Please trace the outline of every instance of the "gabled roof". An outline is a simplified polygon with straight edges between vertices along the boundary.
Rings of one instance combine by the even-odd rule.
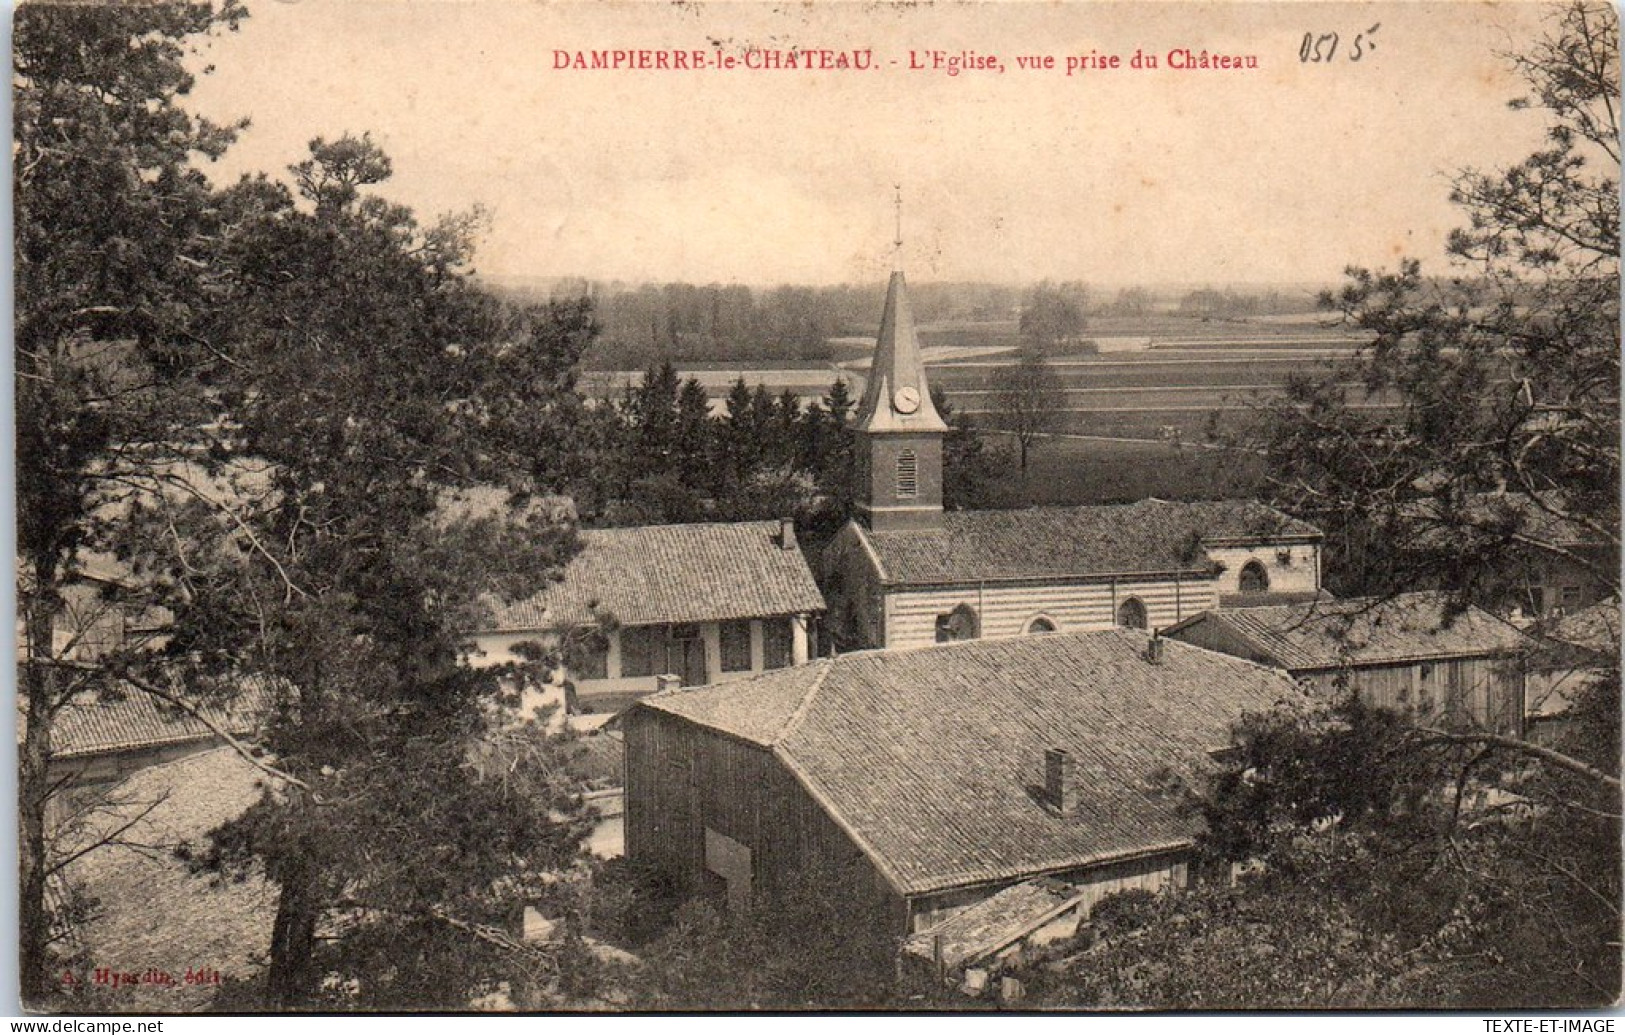
[[[118,699],[81,696],[70,701],[56,716],[52,731],[52,758],[61,760],[80,759],[98,755],[207,740],[217,736],[204,722],[132,686],[124,689]],[[267,700],[261,684],[252,683],[239,699],[228,706],[206,705],[198,709],[212,721],[234,736],[254,729],[257,714]]]
[[[1167,788],[1167,772],[1189,775],[1208,762],[1208,751],[1229,743],[1231,726],[1243,713],[1301,699],[1300,688],[1281,672],[1183,644],[1164,641],[1164,659],[1150,663],[1145,633],[1121,629],[956,643],[912,650],[855,653],[720,686],[684,689],[643,698],[628,715],[630,722],[649,711],[664,713],[772,751],[903,895],[1022,877],[1188,847],[1199,822]],[[1044,751],[1055,746],[1071,752],[1077,808],[1060,815],[1042,801]]]
[[[1125,505],[1039,508],[1003,511],[951,511],[943,514],[940,529],[875,532],[857,526],[880,561],[883,580],[891,584],[929,584],[1177,572],[1207,575],[1211,571],[1204,547],[1243,542],[1316,540],[1322,536],[1315,527],[1251,500],[1185,502],[1147,500]]]
[[[109,793],[85,835],[94,839],[132,822],[115,843],[85,854],[64,871],[71,881],[80,881],[101,901],[98,918],[80,930],[89,959],[123,972],[145,974],[150,968],[172,973],[175,985],[137,983],[111,991],[107,1009],[138,1013],[177,1013],[207,1010],[219,986],[181,982],[188,968],[213,968],[226,978],[253,979],[263,966],[277,909],[276,888],[256,872],[243,880],[215,882],[206,874],[194,874],[171,850],[182,843],[204,848],[210,830],[242,814],[262,793],[265,775],[226,746],[136,771]],[[79,845],[73,842],[60,846],[65,854]],[[137,850],[129,845],[148,845],[153,850]]]
[[[1570,614],[1547,619],[1530,628],[1529,634],[1538,640],[1539,647],[1531,653],[1527,663],[1531,671],[1549,673],[1570,670],[1616,667],[1619,663],[1621,620],[1620,602],[1616,600],[1605,600]],[[1559,691],[1558,696],[1565,698],[1561,703],[1567,707],[1566,695]],[[1550,712],[1554,707],[1542,709]]]
[[[562,578],[528,599],[496,608],[491,624],[481,632],[514,632],[570,628],[590,624],[606,612],[622,625],[681,623],[820,612],[826,606],[799,547],[781,547],[779,521],[648,526],[582,531],[582,549],[564,569]]]
[[[1619,600],[1605,600],[1561,617],[1550,623],[1543,629],[1544,637],[1561,643],[1609,654],[1617,652],[1620,646],[1621,608]]]
[[[1196,616],[1166,630],[1173,637],[1199,623],[1214,622],[1245,642],[1255,653],[1292,672],[1467,657],[1497,656],[1530,648],[1532,642],[1509,623],[1473,606],[1453,616],[1445,595],[1433,592],[1414,592],[1385,599],[1358,598],[1282,606],[1216,610]]]
[[[1541,544],[1566,548],[1598,543],[1599,537],[1584,526],[1564,516],[1572,509],[1564,494],[1556,491],[1546,491],[1530,494],[1515,492],[1481,493],[1469,500],[1468,517],[1487,529],[1513,529]]]
[[[903,273],[895,270],[891,275],[879,333],[864,392],[857,409],[854,425],[857,430],[866,432],[920,431],[945,433],[948,429],[932,403]],[[894,405],[898,389],[911,388],[917,396],[917,405],[912,412],[903,412]]]

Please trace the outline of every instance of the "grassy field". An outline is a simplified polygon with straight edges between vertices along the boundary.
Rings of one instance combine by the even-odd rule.
[[[1334,362],[1352,356],[1356,343],[1343,328],[1326,326],[1318,315],[1305,314],[1302,319],[1207,321],[1163,313],[1143,317],[1101,319],[1085,333],[1110,336],[1101,354],[1057,354],[1051,362],[1065,392],[1065,414],[1059,429],[1067,433],[1163,442],[1174,436],[1185,442],[1201,442],[1216,413],[1221,424],[1233,425],[1261,400],[1277,394],[1292,374],[1324,374]],[[953,407],[986,428],[997,428],[1001,420],[993,387],[999,371],[1013,362],[1019,338],[1014,321],[944,324],[922,327],[931,383],[946,390]],[[808,402],[822,397],[836,377],[849,378],[854,395],[862,394],[862,370],[873,346],[865,339],[845,338],[830,341],[840,365],[811,363],[761,364],[685,363],[679,373],[699,379],[717,411],[732,382],[742,375],[749,385],[763,384],[774,395],[787,390]],[[619,395],[625,384],[642,376],[634,372],[597,372],[582,378],[582,387],[590,396]]]
[[[1254,455],[1192,446],[1152,442],[1114,442],[1061,438],[1044,440],[1029,455],[1029,469],[1024,477],[1016,467],[1014,443],[1005,436],[989,436],[990,446],[1007,454],[1010,461],[1002,467],[1009,473],[994,487],[990,504],[996,507],[1055,506],[1130,502],[1149,497],[1178,499],[1250,498],[1255,495],[1262,476],[1262,460]]]

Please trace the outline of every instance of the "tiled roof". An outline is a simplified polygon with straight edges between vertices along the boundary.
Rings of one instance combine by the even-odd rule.
[[[1326,590],[1312,591],[1279,591],[1268,590],[1260,592],[1219,594],[1219,608],[1224,609],[1234,609],[1307,603],[1318,600],[1330,601],[1337,598]]]
[[[582,531],[582,548],[566,568],[561,579],[530,598],[496,609],[488,633],[568,628],[588,624],[605,611],[622,625],[682,623],[824,611],[825,604],[800,549],[779,546],[780,525],[776,520],[738,523],[652,526]]]
[[[137,824],[120,836],[130,843],[153,846],[153,852],[120,846],[100,847],[73,863],[65,872],[101,901],[99,916],[81,931],[90,964],[143,975],[151,968],[173,974],[176,985],[138,984],[109,992],[112,1008],[133,1013],[191,1012],[206,1008],[218,985],[183,983],[187,968],[214,969],[225,979],[248,979],[258,972],[269,949],[276,904],[276,888],[256,875],[244,881],[212,882],[208,876],[193,875],[170,849],[185,842],[201,848],[210,830],[242,813],[261,793],[263,774],[228,748],[219,748],[140,770],[119,784],[107,797],[119,803],[102,818],[110,830],[133,818]]]
[[[1076,887],[1045,878],[1038,878],[1013,885],[956,913],[941,923],[906,940],[903,946],[904,952],[932,961],[939,947],[944,968],[951,970],[976,962],[1024,937],[1081,897]]]
[[[1555,491],[1538,492],[1531,495],[1520,491],[1479,493],[1469,496],[1457,507],[1440,498],[1425,495],[1408,506],[1404,513],[1417,524],[1417,544],[1424,546],[1450,546],[1466,534],[1492,542],[1520,542],[1538,547],[1571,550],[1601,546],[1604,538],[1575,520],[1561,516],[1574,508],[1565,494]]]
[[[1360,598],[1285,606],[1212,611],[1189,620],[1181,626],[1211,621],[1230,629],[1262,655],[1293,671],[1395,663],[1441,658],[1495,655],[1527,649],[1531,641],[1508,623],[1473,606],[1453,617],[1443,594],[1419,591],[1386,599]],[[1180,625],[1168,631],[1177,637]]]
[[[127,687],[119,699],[75,698],[59,712],[52,729],[52,756],[67,759],[208,739],[216,735],[205,723],[135,687]],[[204,706],[198,710],[230,733],[239,735],[253,728],[257,711],[265,703],[264,690],[252,685],[232,707]]]
[[[1538,639],[1540,647],[1531,653],[1526,662],[1530,672],[1550,673],[1618,667],[1619,661],[1621,616],[1620,603],[1614,599],[1599,602],[1576,612],[1544,620],[1530,629],[1530,634]],[[1538,708],[1532,703],[1531,711],[1553,712],[1571,705],[1569,688],[1559,686],[1552,695],[1555,699]]]
[[[1206,572],[1208,563],[1202,544],[1321,535],[1316,528],[1255,501],[1174,502],[1146,500],[1126,505],[944,513],[941,529],[876,533],[861,529],[878,556],[887,582],[895,584],[954,583],[1016,579],[1183,571]]]
[[[1608,599],[1557,619],[1544,630],[1547,638],[1566,644],[1611,654],[1620,648],[1621,612],[1620,601]]]
[[[1575,547],[1597,542],[1599,537],[1582,525],[1560,515],[1569,511],[1570,505],[1563,493],[1545,490],[1531,496],[1519,492],[1483,493],[1472,499],[1468,507],[1469,515],[1485,527],[1515,529],[1522,534],[1543,543],[1561,547]]]
[[[913,650],[856,653],[721,686],[681,690],[644,698],[633,710],[655,709],[772,749],[904,895],[1009,879],[1117,858],[1185,847],[1198,823],[1162,785],[1165,771],[1187,774],[1207,762],[1209,750],[1230,743],[1230,727],[1242,713],[1301,698],[1299,689],[1286,675],[1237,659],[1166,640],[1161,664],[1146,660],[1147,635],[1128,629],[955,643]],[[1040,801],[1045,749],[1061,747],[1071,752],[1077,808],[1061,816]]]

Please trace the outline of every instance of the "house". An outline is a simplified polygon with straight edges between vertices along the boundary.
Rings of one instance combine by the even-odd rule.
[[[526,642],[556,646],[570,639],[565,676],[573,684],[578,706],[609,712],[656,688],[657,676],[673,673],[685,685],[719,683],[806,662],[815,651],[813,624],[825,604],[796,539],[792,521],[769,521],[632,527],[581,531],[582,547],[558,580],[531,597],[495,609],[491,623],[475,635],[472,664],[489,665],[520,660],[514,649]]]
[[[1618,573],[1619,561],[1617,548],[1576,520],[1563,516],[1570,509],[1559,494],[1548,492],[1530,497],[1512,493],[1480,497],[1481,506],[1490,514],[1493,528],[1501,514],[1516,514],[1517,541],[1520,546],[1512,575],[1516,583],[1516,604],[1520,612],[1534,618],[1563,616],[1581,611],[1597,603],[1618,597],[1618,581],[1605,579],[1598,571]]]
[[[953,640],[1114,627],[1155,628],[1222,604],[1317,598],[1321,591],[1319,530],[1252,500],[1182,503],[1149,499],[1128,505],[945,513],[942,500],[942,438],[948,429],[933,406],[902,272],[892,274],[871,371],[857,413],[857,513],[825,550],[820,563],[830,610],[825,627],[839,649],[900,648]]]
[[[1540,645],[1530,654],[1526,666],[1526,721],[1530,738],[1538,742],[1552,742],[1571,723],[1571,708],[1587,689],[1619,671],[1621,610],[1618,600],[1605,600],[1571,614],[1557,616],[1529,630]]]
[[[163,645],[172,617],[167,610],[144,599],[138,582],[127,565],[107,553],[85,550],[75,557],[72,569],[59,588],[59,606],[52,619],[50,650],[54,658],[76,662],[97,662],[123,649],[155,649]],[[23,661],[27,647],[22,617],[16,616],[18,658]],[[20,577],[29,578],[27,566],[19,564]]]
[[[1186,808],[1182,787],[1231,743],[1231,726],[1241,715],[1304,699],[1285,673],[1134,630],[1112,629],[1072,634],[962,642],[936,647],[848,654],[726,685],[678,689],[643,698],[620,717],[626,748],[626,851],[631,861],[653,867],[689,893],[711,894],[742,911],[761,901],[823,889],[899,936],[923,931],[1012,885],[1043,875],[1075,886],[1083,913],[1109,891],[1186,885],[1199,819]]]
[[[1618,596],[1618,544],[1571,513],[1575,508],[1564,494],[1558,491],[1526,492],[1502,490],[1469,496],[1458,513],[1441,516],[1436,500],[1420,501],[1412,515],[1420,527],[1419,542],[1425,547],[1448,538],[1451,550],[1461,549],[1464,541],[1477,550],[1503,556],[1499,583],[1479,603],[1522,621],[1555,618]]]
[[[1515,736],[1522,735],[1525,693],[1523,658],[1533,643],[1505,620],[1472,606],[1454,615],[1443,593],[1419,592],[1388,598],[1363,598],[1244,609],[1221,609],[1195,616],[1165,630],[1170,638],[1282,669],[1328,699],[1347,685],[1367,704],[1411,714],[1422,724],[1487,730]]]
[[[169,705],[132,686],[117,699],[84,693],[73,698],[59,710],[52,728],[51,766],[53,783],[60,776],[69,776],[75,785],[119,781],[138,769],[173,760],[220,745],[221,738],[208,724],[178,708]],[[197,709],[213,723],[236,737],[254,730],[258,711],[264,701],[263,693],[251,691],[230,706],[204,705]]]
[[[50,801],[50,819],[55,822],[73,813],[82,803],[100,800],[109,787],[144,769],[173,762],[221,747],[223,742],[214,726],[233,736],[244,736],[256,729],[269,698],[261,683],[253,680],[232,702],[200,704],[197,710],[209,720],[209,724],[130,685],[116,696],[82,692],[65,703],[55,716],[47,778],[50,785],[57,788]]]

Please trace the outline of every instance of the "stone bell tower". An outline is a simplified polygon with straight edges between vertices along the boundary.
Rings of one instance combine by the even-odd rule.
[[[942,445],[948,429],[932,404],[903,272],[892,272],[869,378],[855,420],[858,480],[857,507],[859,520],[876,532],[930,529],[942,526]]]

